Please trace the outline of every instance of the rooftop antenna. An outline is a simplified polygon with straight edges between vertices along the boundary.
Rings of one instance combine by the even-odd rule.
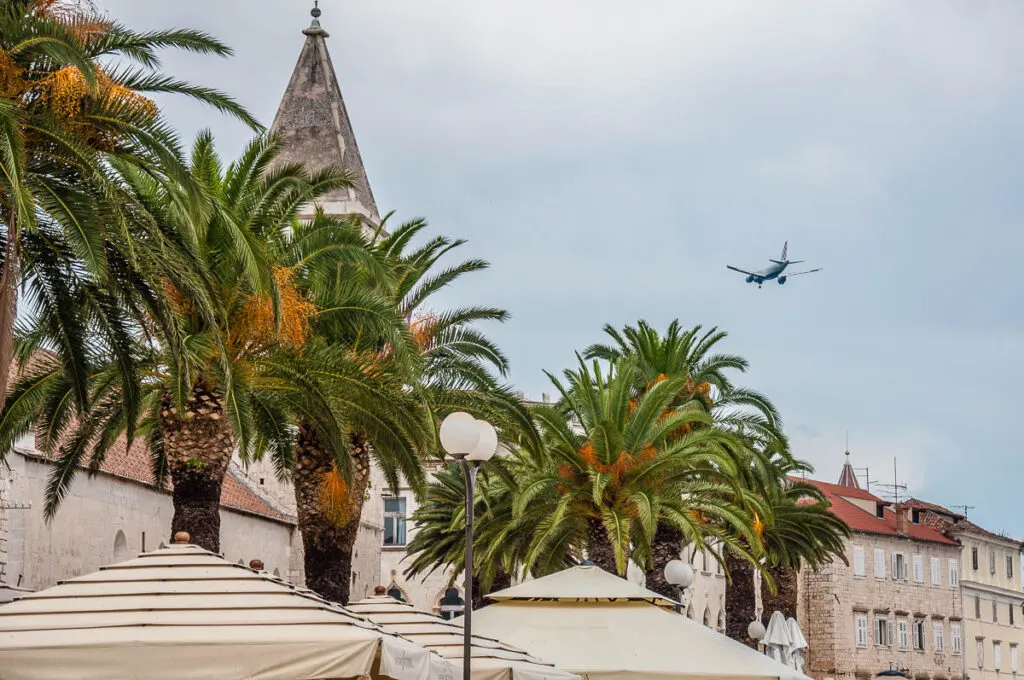
[[[968,515],[967,511],[975,509],[975,506],[969,505],[952,505],[951,508],[955,510],[956,509],[960,509],[963,511],[962,514],[965,519]]]
[[[892,496],[894,500],[893,502],[897,504],[900,502],[900,491],[906,492],[908,486],[904,483],[902,484],[898,482],[897,473],[896,459],[894,456],[893,467],[894,476],[892,484],[877,484],[877,486],[881,487],[887,494]]]

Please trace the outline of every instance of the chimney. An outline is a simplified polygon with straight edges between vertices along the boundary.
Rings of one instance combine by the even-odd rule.
[[[908,519],[909,510],[908,506],[902,503],[898,503],[894,506],[894,510],[896,519],[896,529],[898,534],[902,536],[907,534],[909,520]]]

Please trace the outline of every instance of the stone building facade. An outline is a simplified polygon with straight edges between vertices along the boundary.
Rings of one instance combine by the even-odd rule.
[[[17,444],[0,466],[7,485],[2,513],[6,527],[6,539],[0,551],[0,563],[5,563],[5,580],[8,585],[35,590],[51,587],[59,581],[96,570],[105,565],[127,559],[167,541],[173,509],[170,492],[153,486],[148,452],[138,443],[128,452],[122,445],[114,449],[95,475],[79,473],[57,515],[48,523],[43,516],[46,486],[53,464],[35,448],[31,436]],[[246,563],[253,559],[262,559],[269,571],[295,579],[302,580],[301,547],[293,518],[245,482],[236,461],[229,468],[222,496],[222,551],[227,560]]]
[[[884,670],[895,669],[916,680],[963,680],[966,637],[960,590],[960,544],[921,521],[922,513],[904,503],[892,504],[859,487],[851,469],[844,471],[842,485],[808,480],[824,493],[833,511],[851,527],[854,536],[845,545],[846,564],[837,560],[818,569],[802,569],[800,574],[798,618],[809,645],[806,673],[816,679],[867,679]]]
[[[1020,571],[1021,542],[1004,535],[991,532],[971,522],[966,516],[937,505],[914,499],[907,502],[923,515],[922,520],[962,544],[960,572],[964,616],[965,662],[966,676],[974,680],[998,680],[1016,677],[1020,671],[1020,654],[1024,644],[1024,596]]]

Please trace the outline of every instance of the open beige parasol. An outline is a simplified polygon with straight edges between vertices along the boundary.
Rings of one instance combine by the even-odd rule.
[[[458,665],[463,657],[463,628],[386,595],[378,595],[350,604],[349,609],[375,623],[445,657]],[[532,656],[521,649],[490,638],[473,636],[472,647],[472,680],[579,680],[578,676],[561,670]]]
[[[234,564],[189,542],[188,534],[178,533],[174,544],[27,596],[0,607],[0,680],[273,680],[335,680],[365,676],[383,676],[404,680],[450,680],[458,675],[453,666],[428,650],[334,605],[308,595],[259,569]]]

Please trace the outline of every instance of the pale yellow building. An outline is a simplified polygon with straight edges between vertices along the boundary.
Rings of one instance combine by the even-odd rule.
[[[1020,656],[1024,647],[1024,593],[1020,571],[1021,543],[1006,536],[990,532],[971,522],[965,516],[936,505],[912,499],[908,504],[921,509],[924,521],[961,543],[961,593],[963,600],[965,677],[971,680],[1013,680],[1022,672]]]

